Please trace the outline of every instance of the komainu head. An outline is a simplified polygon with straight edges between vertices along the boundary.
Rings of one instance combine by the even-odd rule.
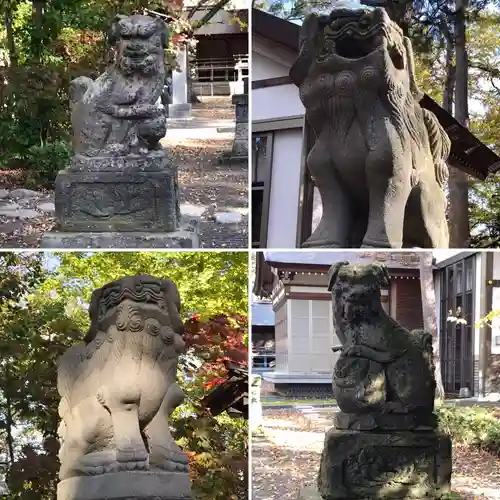
[[[339,70],[343,68],[350,69],[354,64],[363,65],[364,61],[378,54],[384,58],[384,62],[388,67],[389,73],[399,73],[399,78],[409,78],[409,83],[417,98],[421,97],[414,82],[413,67],[413,56],[410,42],[396,23],[391,20],[385,9],[361,6],[357,8],[341,6],[332,10],[330,14],[321,16],[314,14],[309,15],[305,20],[302,26],[299,42],[299,55],[290,72],[291,79],[297,86],[301,85],[309,73],[312,66],[316,64],[331,64]]]
[[[125,277],[107,284],[103,287],[94,291],[91,298],[89,312],[91,323],[89,330],[84,340],[87,344],[94,340],[99,331],[107,331],[112,327],[119,332],[144,332],[153,336],[160,336],[166,344],[181,344],[183,327],[180,315],[180,309],[181,305],[178,290],[174,283],[169,280],[157,278],[149,275],[138,275],[129,277]]]
[[[353,311],[358,309],[362,310],[367,308],[372,309],[380,304],[380,300],[381,288],[389,286],[390,282],[390,278],[387,268],[383,265],[378,264],[366,265],[357,265],[346,262],[340,262],[331,266],[329,273],[329,289],[333,294],[335,302],[344,309],[349,308]]]
[[[120,70],[126,75],[131,75],[136,73],[144,75],[155,75],[163,65],[164,49],[168,42],[168,30],[164,21],[147,16],[139,15],[126,16],[118,15],[113,21],[108,34],[108,42],[115,47],[117,52],[116,62]]]

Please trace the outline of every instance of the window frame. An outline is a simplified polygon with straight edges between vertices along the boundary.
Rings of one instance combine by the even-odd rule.
[[[267,248],[267,243],[269,216],[270,199],[272,175],[273,154],[274,142],[274,130],[268,130],[266,131],[252,131],[252,162],[250,171],[252,195],[254,191],[263,191],[262,207],[260,217],[260,229],[258,239],[254,239],[256,235],[251,231],[251,248]],[[254,142],[254,137],[266,137],[266,155],[265,160],[262,164],[263,168],[263,176],[259,176],[265,180],[258,182],[263,184],[263,186],[257,186],[253,179],[256,175],[256,168],[259,169],[258,157],[255,153]],[[253,205],[251,209],[253,220]]]
[[[300,185],[298,211],[296,243],[296,248],[301,248],[303,243],[312,235],[312,227],[314,204],[314,192],[315,184],[311,176],[307,167],[307,158],[315,142],[315,133],[304,115],[302,128],[303,132],[302,147],[301,170],[300,176],[301,178]]]

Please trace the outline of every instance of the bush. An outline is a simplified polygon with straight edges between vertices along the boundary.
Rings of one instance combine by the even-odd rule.
[[[471,407],[458,407],[442,406],[436,409],[440,430],[449,435],[454,443],[485,449],[497,455],[500,455],[500,420],[494,410],[477,406]]]
[[[68,165],[72,155],[71,145],[64,141],[56,141],[54,142],[30,147],[22,160],[23,166],[26,172],[27,181],[36,185],[36,187],[42,187],[53,188],[54,182],[58,172],[63,169]]]

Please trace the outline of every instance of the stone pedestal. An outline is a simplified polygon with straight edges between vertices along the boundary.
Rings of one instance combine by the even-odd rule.
[[[58,174],[55,185],[55,214],[58,221],[58,231],[44,234],[41,244],[42,248],[193,248],[198,247],[197,221],[181,218],[179,206],[177,167],[169,162],[164,151],[158,151],[143,156],[133,155],[122,157],[92,158],[76,155],[70,167]]]
[[[186,45],[180,45],[178,56],[179,69],[172,72],[172,103],[168,108],[169,118],[188,118],[191,114],[191,109],[192,107],[189,101],[188,68],[188,53]]]
[[[248,163],[248,143],[249,139],[248,116],[248,106],[249,102],[248,91],[248,78],[244,80],[245,84],[245,94],[232,95],[232,101],[235,106],[236,119],[235,122],[235,135],[232,150],[228,153],[223,155],[221,162],[239,162]]]
[[[451,450],[451,439],[434,431],[423,432],[368,432],[331,429],[326,435],[318,479],[318,489],[320,497],[329,500],[374,499],[413,499],[438,498],[449,490],[452,470]]]
[[[67,479],[60,482],[57,489],[57,500],[63,500],[186,500],[192,499],[188,474],[186,473],[154,471],[145,472],[133,471],[125,471],[94,476],[84,476]]]

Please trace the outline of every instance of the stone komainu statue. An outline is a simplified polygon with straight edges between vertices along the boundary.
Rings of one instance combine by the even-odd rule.
[[[58,389],[61,396],[59,411],[62,420],[59,430],[62,443],[60,451],[60,480],[66,480],[82,476],[97,476],[112,472],[127,471],[174,473],[177,478],[181,472],[187,477],[187,458],[174,441],[169,431],[169,415],[183,401],[183,395],[176,382],[178,358],[184,347],[181,318],[179,314],[180,300],[176,286],[170,281],[139,274],[112,282],[91,294],[90,313],[91,324],[83,343],[70,347],[58,361]],[[82,498],[61,492],[59,498]],[[122,498],[110,494],[105,498]]]
[[[331,500],[372,499],[408,499],[441,498],[450,490],[452,466],[452,441],[438,429],[434,409],[435,384],[432,342],[432,335],[422,330],[409,331],[389,316],[382,307],[381,288],[390,286],[388,269],[381,265],[351,265],[345,261],[332,265],[329,272],[329,286],[332,296],[333,317],[335,331],[342,344],[337,362],[333,373],[333,391],[340,410],[335,417],[334,426],[326,434],[317,480],[318,497]]]
[[[341,353],[336,365],[333,378],[333,387],[336,400],[342,413],[338,415],[336,427],[340,429],[360,429],[364,430],[379,429],[393,430],[432,429],[437,425],[433,414],[436,382],[435,384],[432,342],[432,334],[420,330],[410,331],[399,324],[384,311],[381,300],[381,287],[390,285],[388,270],[382,265],[360,266],[342,262],[331,266],[329,288],[332,294],[333,314],[335,331],[342,344]]]
[[[305,107],[307,122],[314,132],[315,142],[307,158],[308,169],[321,195],[324,212],[319,225],[303,246],[310,247],[364,247],[397,248],[406,247],[447,248],[449,243],[444,186],[448,174],[446,162],[451,146],[450,140],[434,115],[420,106],[419,102],[423,95],[416,85],[411,43],[382,8],[371,8],[360,6],[352,9],[342,6],[333,10],[329,16],[309,15],[302,25],[299,55],[290,72],[291,79],[299,87],[301,99]]]
[[[73,146],[76,154],[89,157],[124,156],[131,154],[144,154],[160,149],[159,142],[166,134],[166,121],[164,109],[161,102],[165,78],[164,49],[168,41],[168,31],[164,21],[141,15],[126,16],[118,15],[113,22],[108,35],[108,42],[115,48],[116,60],[105,72],[94,81],[87,77],[78,77],[70,83],[70,99],[74,137]]]

